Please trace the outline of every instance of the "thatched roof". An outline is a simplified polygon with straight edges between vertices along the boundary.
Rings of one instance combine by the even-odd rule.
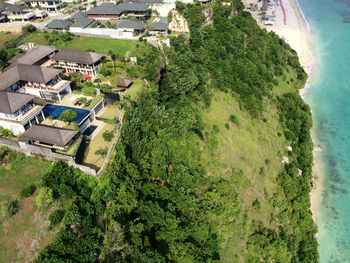
[[[35,96],[19,93],[10,92],[0,91],[0,112],[3,113],[7,114],[11,114],[15,112],[23,106],[29,102],[32,101]]]
[[[63,147],[67,145],[67,143],[79,132],[75,130],[74,130],[59,128],[50,126],[42,125],[33,125],[33,126],[28,129],[28,130],[24,132],[20,138],[20,140],[25,141],[31,141],[29,140],[37,141],[43,143],[59,146]]]

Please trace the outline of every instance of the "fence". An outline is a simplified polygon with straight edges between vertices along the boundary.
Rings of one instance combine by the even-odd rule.
[[[54,153],[51,149],[35,145],[28,144],[28,143],[15,140],[11,139],[0,138],[0,146],[6,146],[15,151],[20,152],[28,156],[31,156],[51,161],[63,161],[74,167],[79,169],[85,173],[95,176],[97,175],[95,170],[89,167],[83,165],[77,164],[72,156],[64,155],[65,154]]]
[[[138,40],[138,38],[133,36],[133,32],[125,32],[121,31],[111,28],[84,28],[72,27],[69,29],[70,33],[77,34],[89,35],[98,36],[106,36],[112,38],[130,40]]]
[[[108,164],[109,160],[109,159],[116,144],[118,140],[119,136],[119,128],[122,124],[123,114],[124,108],[123,108],[119,117],[119,121],[120,120],[117,127],[117,133],[113,140],[113,142],[110,148],[109,149],[107,156],[102,166],[98,172],[97,173],[98,178],[106,168]]]

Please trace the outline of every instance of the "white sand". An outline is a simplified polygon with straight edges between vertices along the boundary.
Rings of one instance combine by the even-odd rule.
[[[269,7],[267,14],[271,16],[273,10],[275,15],[274,21],[274,25],[264,25],[259,16],[260,10],[250,11],[252,15],[257,21],[260,26],[268,31],[273,31],[285,40],[298,54],[301,64],[307,73],[310,74],[313,58],[310,49],[310,43],[311,39],[309,33],[306,23],[295,0],[282,0],[285,11],[286,11],[287,23],[284,25],[284,18],[281,6]],[[321,167],[322,162],[321,160],[321,150],[319,147],[315,147],[314,152],[314,160],[317,166],[313,165],[313,174],[316,178],[316,189],[312,189],[311,193],[310,193],[311,209],[313,219],[316,223],[317,217],[317,212],[320,198],[321,198],[323,188],[322,181],[319,177],[322,179],[322,175],[323,167]],[[242,0],[247,9],[252,3],[254,7],[258,0]]]

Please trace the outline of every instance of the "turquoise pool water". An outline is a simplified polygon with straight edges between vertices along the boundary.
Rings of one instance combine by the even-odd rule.
[[[59,119],[63,111],[70,109],[77,113],[77,117],[71,122],[73,122],[79,125],[83,122],[90,113],[90,111],[76,108],[63,106],[50,104],[47,104],[43,109],[44,116],[47,117],[51,116],[55,119]]]

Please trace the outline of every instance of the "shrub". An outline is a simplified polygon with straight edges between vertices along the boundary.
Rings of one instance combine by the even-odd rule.
[[[261,205],[258,199],[257,198],[253,201],[252,206],[253,208],[257,210],[260,210],[261,209]]]
[[[110,76],[111,75],[111,71],[110,71],[106,68],[102,67],[104,68],[101,68],[99,72],[105,77]]]
[[[22,27],[22,32],[26,33],[25,32],[31,33],[37,31],[37,28],[34,26],[30,24],[26,25]]]
[[[62,220],[65,214],[65,211],[62,209],[58,209],[56,210],[49,215],[50,226],[51,228],[54,227],[59,224]]]
[[[113,139],[114,135],[113,129],[112,131],[106,131],[103,133],[103,137],[105,141],[109,142]]]
[[[229,124],[227,123],[225,123],[225,127],[228,131],[229,127]]]
[[[94,96],[95,92],[95,88],[92,84],[92,86],[88,85],[84,85],[84,86],[81,91],[83,92],[83,94],[87,95]]]
[[[34,185],[30,185],[30,186],[23,188],[20,193],[21,198],[26,198],[32,196],[32,195],[35,191],[36,190],[36,186]]]
[[[59,120],[69,122],[73,120],[77,117],[77,113],[74,111],[70,109],[63,111],[60,117],[59,116]]]
[[[77,101],[82,104],[86,103],[87,102],[87,98],[85,97],[80,97]]]
[[[36,205],[39,207],[45,207],[52,203],[53,201],[53,196],[52,189],[46,187],[42,187],[44,188],[41,188],[38,195],[36,199]]]
[[[218,126],[217,125],[213,125],[213,130],[216,134],[219,133],[220,130]]]
[[[16,199],[12,199],[14,200],[9,201],[7,205],[6,212],[7,216],[9,217],[17,213],[19,209],[19,205],[18,207],[19,201]]]
[[[11,130],[3,128],[4,127],[0,127],[0,137],[6,138],[13,137],[15,136],[13,135]]]
[[[239,122],[238,121],[237,117],[234,115],[230,115],[229,120],[233,123],[237,125],[238,125]]]
[[[270,160],[269,159],[265,159],[265,164],[268,165],[270,164]]]

